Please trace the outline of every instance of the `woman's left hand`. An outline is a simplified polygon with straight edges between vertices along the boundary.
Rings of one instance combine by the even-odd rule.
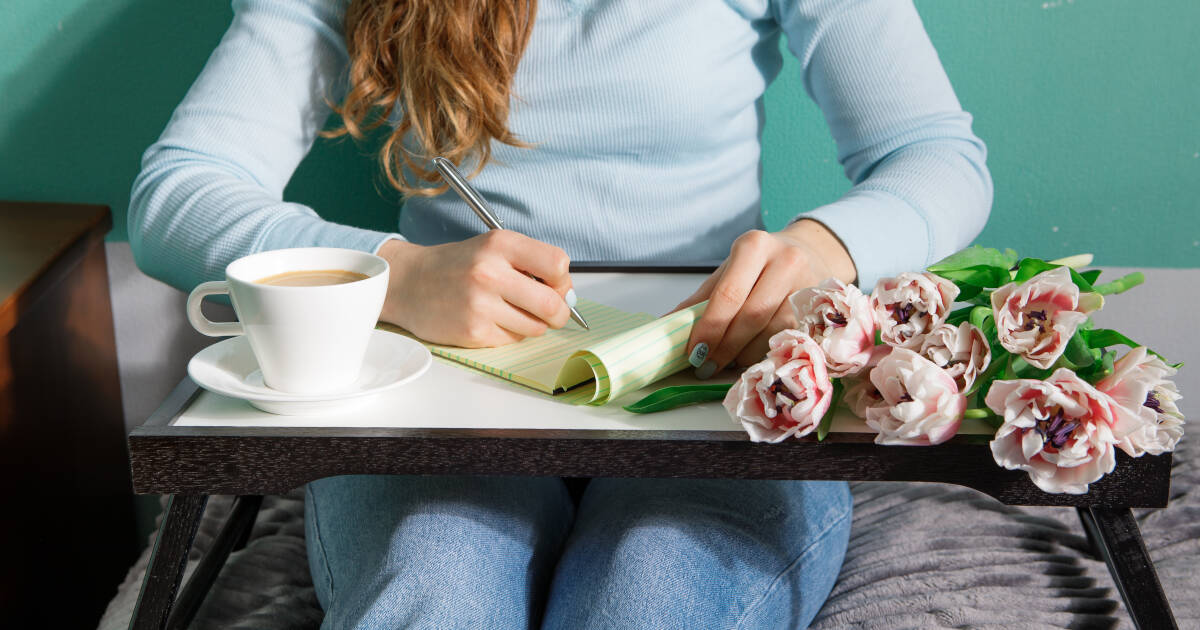
[[[735,361],[740,365],[750,365],[762,359],[768,348],[768,340],[775,332],[795,325],[787,298],[795,291],[818,284],[831,276],[848,283],[853,282],[856,272],[852,259],[835,235],[819,222],[805,219],[794,223],[776,234],[754,229],[735,240],[728,258],[692,295],[677,306],[675,311],[709,299],[707,309],[693,327],[688,344],[689,357],[694,365],[703,360],[696,371],[696,376],[706,379]]]

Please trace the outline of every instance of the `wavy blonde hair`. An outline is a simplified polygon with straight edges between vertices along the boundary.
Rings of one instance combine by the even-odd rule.
[[[513,77],[530,36],[536,9],[536,0],[352,0],[345,16],[345,36],[350,59],[347,97],[333,108],[342,118],[340,126],[323,134],[327,137],[350,136],[361,141],[366,133],[387,123],[399,106],[399,121],[382,145],[378,156],[389,184],[405,195],[432,196],[446,191],[446,185],[429,186],[440,178],[429,162],[439,154],[460,165],[468,157],[478,158],[473,176],[491,159],[491,141],[526,147],[507,127]],[[419,150],[406,147],[403,140],[410,132]],[[403,174],[406,167],[418,181],[411,181]]]

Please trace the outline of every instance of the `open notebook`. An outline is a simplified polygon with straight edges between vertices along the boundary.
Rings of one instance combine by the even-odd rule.
[[[680,371],[688,366],[686,348],[692,325],[703,311],[706,302],[657,319],[646,313],[630,313],[581,298],[576,306],[592,329],[587,331],[570,322],[562,329],[548,331],[545,335],[502,347],[475,349],[426,344],[434,354],[528,387],[571,403],[599,405]],[[390,330],[400,332],[392,327],[382,326]]]

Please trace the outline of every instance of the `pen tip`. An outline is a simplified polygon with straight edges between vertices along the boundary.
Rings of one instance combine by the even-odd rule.
[[[583,328],[590,331],[590,327],[587,323],[582,316],[574,306],[568,306],[569,310],[571,314],[573,320]]]

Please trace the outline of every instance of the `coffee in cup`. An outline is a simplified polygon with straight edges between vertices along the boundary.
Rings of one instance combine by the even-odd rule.
[[[337,269],[329,270],[312,270],[284,272],[259,279],[257,283],[277,286],[322,286],[347,283],[367,279],[367,275],[356,272]]]
[[[297,248],[262,252],[235,260],[226,267],[225,280],[202,283],[190,293],[187,306],[188,319],[199,332],[210,336],[245,335],[267,386],[285,393],[318,394],[345,391],[358,377],[370,338],[381,312],[387,288],[389,266],[384,259],[362,251],[334,248]],[[199,310],[204,296],[228,293],[239,321],[211,322]]]

